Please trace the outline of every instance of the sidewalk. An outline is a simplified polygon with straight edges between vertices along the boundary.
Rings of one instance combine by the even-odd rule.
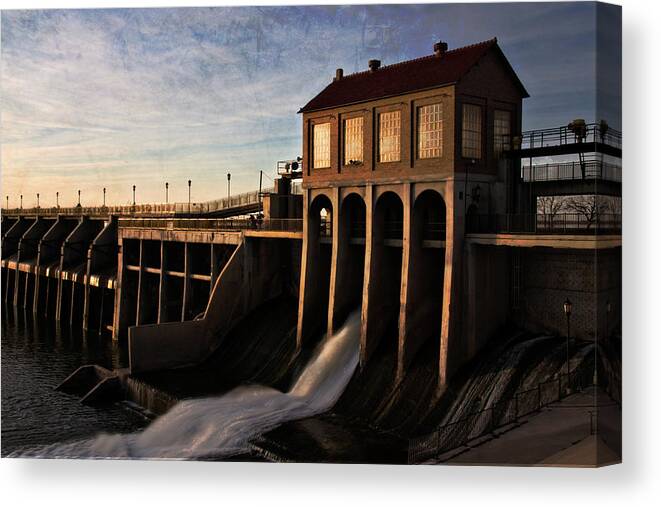
[[[595,411],[598,400],[601,414],[606,410],[613,412],[613,401],[593,388],[582,393],[577,393],[548,406],[539,413],[531,416],[520,424],[489,438],[482,437],[462,448],[448,453],[433,462],[440,463],[471,465],[475,464],[504,465],[529,465],[590,467],[619,462],[620,458],[599,436],[590,434],[590,411]]]

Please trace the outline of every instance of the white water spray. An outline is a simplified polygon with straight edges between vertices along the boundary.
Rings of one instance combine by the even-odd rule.
[[[241,386],[222,396],[181,401],[141,432],[130,434],[100,435],[92,439],[65,444],[55,444],[30,451],[20,456],[51,457],[86,457],[191,459],[209,457],[227,457],[246,452],[251,439],[285,422],[318,414],[331,408],[345,389],[358,363],[360,317],[357,311],[349,317],[343,327],[333,335],[324,337],[306,366],[287,393],[261,385]]]

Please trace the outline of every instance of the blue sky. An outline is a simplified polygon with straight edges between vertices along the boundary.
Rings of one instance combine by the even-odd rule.
[[[218,198],[226,193],[226,173],[232,172],[232,193],[256,189],[260,169],[273,176],[276,161],[301,155],[301,119],[295,112],[331,80],[337,66],[347,73],[366,69],[368,59],[379,58],[386,64],[431,53],[433,43],[442,38],[451,48],[495,37],[532,96],[524,102],[524,129],[562,125],[574,118],[605,119],[620,128],[621,64],[619,10],[600,11],[601,34],[596,33],[597,8],[591,3],[523,4],[380,5],[330,6],[20,11],[2,11],[1,72],[2,195],[10,195],[10,206],[18,205],[18,195],[24,193],[24,206],[34,205],[39,191],[42,206],[54,205],[56,191],[60,191],[60,205],[76,204],[76,190],[81,188],[83,205],[100,204],[104,185],[108,189],[108,203],[125,204],[131,201],[131,185],[136,184],[138,202],[163,202],[165,180],[170,182],[170,201],[187,200],[186,180],[192,179],[193,201]],[[598,98],[595,91],[597,76],[601,85]],[[596,72],[597,53],[602,67]]]

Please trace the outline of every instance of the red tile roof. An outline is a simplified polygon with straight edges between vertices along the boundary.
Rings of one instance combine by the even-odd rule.
[[[299,113],[331,108],[393,96],[455,83],[461,79],[491,48],[495,48],[502,57],[504,63],[511,72],[524,97],[529,96],[497,44],[497,38],[490,40],[448,51],[442,56],[431,55],[382,67],[375,71],[368,71],[351,74],[331,83],[301,109]]]

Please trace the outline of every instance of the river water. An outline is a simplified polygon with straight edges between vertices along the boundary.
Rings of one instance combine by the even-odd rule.
[[[18,454],[39,446],[88,438],[102,432],[122,433],[136,431],[149,423],[143,417],[119,404],[96,407],[81,404],[78,397],[55,391],[57,385],[82,364],[95,363],[111,368],[126,365],[126,353],[107,336],[89,335],[57,330],[52,323],[35,321],[20,308],[17,312],[12,306],[2,307],[1,340],[1,405],[2,409],[1,452],[3,457],[11,453]]]
[[[143,430],[144,423],[119,406],[96,409],[80,405],[77,400],[53,391],[53,387],[81,364],[93,362],[108,367],[119,367],[125,362],[121,351],[105,338],[90,341],[34,328],[21,319],[3,319],[2,357],[3,455],[34,457],[103,457],[126,458],[222,459],[249,452],[249,440],[285,422],[318,414],[331,408],[345,389],[358,363],[359,341],[359,315],[355,312],[338,332],[322,340],[306,365],[287,392],[259,385],[241,386],[221,396],[184,400]]]

